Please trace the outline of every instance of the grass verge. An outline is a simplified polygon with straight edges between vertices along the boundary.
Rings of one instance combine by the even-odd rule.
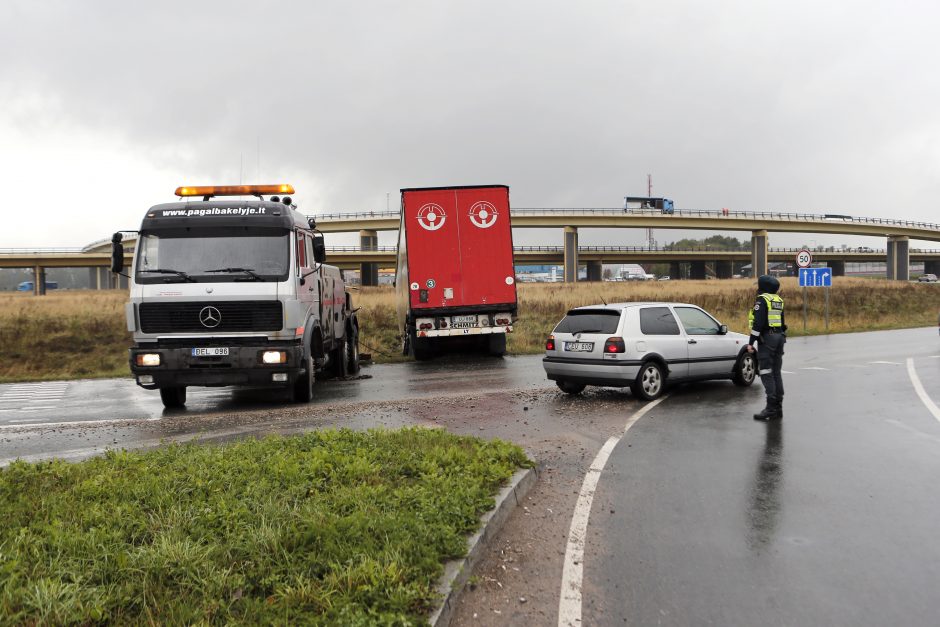
[[[322,431],[294,437],[270,437],[217,446],[197,444],[175,445],[149,452],[114,452],[76,464],[57,461],[36,463],[16,462],[0,471],[0,617],[11,624],[192,624],[199,623],[391,625],[423,624],[435,600],[433,588],[446,560],[464,555],[467,536],[477,528],[480,514],[493,507],[493,494],[520,468],[530,464],[520,447],[496,440],[486,441],[429,429],[411,428],[398,431]]]
[[[39,298],[21,294],[0,295],[0,382],[129,375],[126,351],[132,340],[125,327],[123,307],[128,294],[116,291],[75,291],[52,294]],[[639,301],[684,301],[703,307],[735,331],[747,333],[747,312],[755,297],[755,281],[748,279],[733,280],[557,284],[519,284],[519,319],[508,339],[508,352],[515,354],[536,354],[542,352],[546,336],[569,308],[602,302]],[[935,326],[940,305],[940,285],[838,276],[830,293],[829,333]],[[359,310],[361,351],[371,353],[376,363],[402,361],[394,292],[392,287],[366,287],[353,295]],[[794,277],[781,280],[791,336],[826,334],[823,289],[806,289],[807,327],[804,332],[802,323],[803,291]]]

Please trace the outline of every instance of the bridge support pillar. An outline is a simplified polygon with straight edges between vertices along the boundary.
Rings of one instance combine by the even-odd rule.
[[[378,263],[372,262],[362,262],[360,268],[361,286],[374,286],[378,285]],[[360,249],[363,251],[376,251],[378,247],[377,231],[373,230],[359,230],[360,242]]]
[[[729,260],[719,260],[715,262],[715,270],[716,278],[721,279],[728,279],[732,278],[733,272],[733,262]]]
[[[669,262],[669,275],[671,280],[678,280],[682,278],[681,274],[681,267],[679,262]]]
[[[706,279],[706,261],[691,261],[690,264],[690,278],[693,280],[702,280]]]
[[[887,260],[888,280],[910,281],[910,271],[909,238],[906,236],[889,236],[887,246]]]
[[[845,260],[829,260],[829,265],[832,270],[832,276],[845,276]]]
[[[751,249],[751,257],[752,273],[755,278],[768,273],[768,232],[765,230],[756,230],[752,232]]]
[[[33,268],[33,293],[38,296],[46,294],[45,277],[45,269],[39,265]]]
[[[587,281],[592,281],[594,282],[603,280],[603,265],[602,261],[589,261],[586,263],[587,277]]]
[[[570,227],[566,226],[564,229],[564,242],[563,273],[565,282],[577,282],[578,278],[578,234],[577,227]]]
[[[927,273],[934,274],[940,276],[940,261],[936,260],[926,260],[924,263],[924,273],[927,274]]]

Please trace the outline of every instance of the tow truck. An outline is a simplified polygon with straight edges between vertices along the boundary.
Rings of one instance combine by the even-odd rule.
[[[341,270],[326,264],[325,244],[314,220],[299,213],[290,196],[295,189],[289,184],[177,187],[178,202],[158,204],[148,209],[141,224],[129,275],[130,298],[125,310],[127,326],[135,341],[129,351],[130,368],[141,388],[158,390],[165,408],[184,407],[187,387],[244,385],[288,388],[294,402],[309,402],[313,397],[314,381],[318,375],[342,377],[359,372],[358,319]],[[111,272],[122,273],[124,256],[122,232],[112,236]]]

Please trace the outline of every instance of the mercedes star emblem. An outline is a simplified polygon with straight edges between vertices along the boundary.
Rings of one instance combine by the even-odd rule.
[[[213,328],[218,326],[221,321],[221,315],[218,309],[212,306],[206,306],[199,312],[199,319],[202,325],[208,328]]]

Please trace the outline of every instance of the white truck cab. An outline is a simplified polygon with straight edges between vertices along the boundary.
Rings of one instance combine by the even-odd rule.
[[[175,191],[184,201],[155,205],[145,213],[129,271],[130,299],[126,307],[127,329],[133,333],[134,346],[129,350],[130,367],[140,387],[159,390],[166,408],[185,406],[187,387],[240,385],[288,387],[295,402],[311,401],[316,372],[342,377],[359,371],[358,322],[340,269],[325,264],[325,246],[315,224],[297,211],[288,195],[294,192],[290,185],[245,186],[181,187]],[[120,232],[112,238],[112,272],[122,272],[124,255]]]

